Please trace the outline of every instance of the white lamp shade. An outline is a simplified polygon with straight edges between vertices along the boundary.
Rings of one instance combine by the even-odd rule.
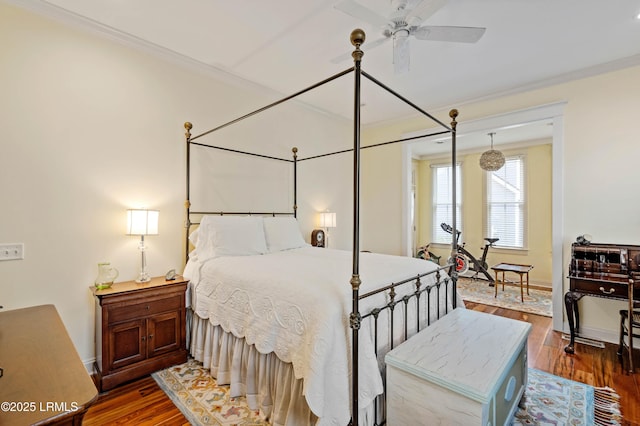
[[[127,210],[127,235],[157,235],[158,233],[159,211],[155,210],[137,209]]]
[[[324,213],[320,213],[320,227],[327,228],[331,228],[336,227],[336,213],[330,212],[322,212]]]

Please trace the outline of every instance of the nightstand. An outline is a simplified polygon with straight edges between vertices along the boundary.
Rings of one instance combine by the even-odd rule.
[[[114,283],[111,288],[100,290],[91,288],[95,297],[96,355],[96,364],[97,382],[102,392],[123,383],[144,376],[161,369],[187,361],[186,336],[186,312],[185,297],[188,281],[180,277],[168,282],[164,277],[157,277],[146,283],[137,283],[133,281]]]

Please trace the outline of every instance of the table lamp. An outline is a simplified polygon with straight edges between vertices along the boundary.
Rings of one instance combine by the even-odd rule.
[[[150,281],[150,277],[146,269],[146,258],[144,240],[145,235],[158,235],[158,227],[159,211],[155,210],[139,209],[129,209],[127,212],[127,235],[140,235],[141,239],[139,246],[141,254],[141,270],[139,276],[135,281],[138,283],[145,283]]]
[[[328,247],[329,237],[329,228],[333,228],[336,227],[336,212],[321,212],[320,215],[320,226],[326,230],[326,247]]]

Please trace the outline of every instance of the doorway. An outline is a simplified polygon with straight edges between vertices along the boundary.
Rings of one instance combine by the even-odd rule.
[[[551,136],[552,144],[552,230],[552,285],[553,329],[562,331],[563,326],[563,273],[564,265],[562,256],[563,252],[563,229],[562,225],[563,209],[563,202],[562,198],[564,181],[563,176],[563,143],[564,129],[563,116],[566,102],[560,102],[511,112],[463,122],[458,125],[457,140],[479,134],[485,135],[490,132],[498,130],[511,128],[545,120],[552,124],[552,132]],[[411,144],[403,144],[403,170],[406,176],[402,179],[403,185],[403,200],[408,201],[403,204],[403,246],[406,255],[412,255],[413,234],[412,223],[412,214],[413,203],[408,202],[411,198],[412,190],[411,186],[413,170],[412,159],[416,157],[420,144],[435,143],[438,137],[423,138],[423,139]],[[404,136],[408,137],[421,135],[424,131],[418,132],[413,132]]]

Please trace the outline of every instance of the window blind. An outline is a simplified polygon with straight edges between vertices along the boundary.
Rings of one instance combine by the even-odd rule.
[[[505,165],[499,170],[487,173],[486,210],[486,231],[487,237],[500,239],[495,245],[499,247],[518,248],[525,248],[526,240],[526,211],[525,170],[525,156],[514,156],[505,158]]]
[[[432,165],[433,196],[432,205],[433,210],[432,215],[432,242],[436,243],[449,244],[452,242],[452,235],[442,230],[440,224],[444,222],[450,225],[453,225],[451,221],[453,209],[452,202],[452,191],[453,187],[452,178],[453,176],[452,165]],[[460,164],[456,164],[456,205],[457,229],[460,230],[461,214],[461,201],[462,197],[461,186],[461,169]]]

